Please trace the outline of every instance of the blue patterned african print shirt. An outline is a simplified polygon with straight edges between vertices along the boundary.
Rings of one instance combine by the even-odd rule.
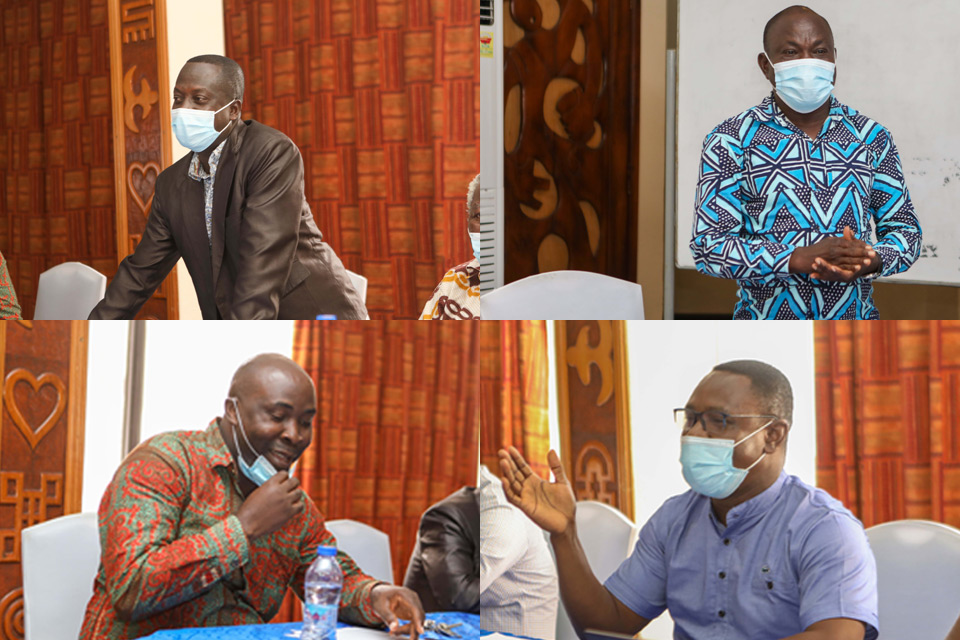
[[[705,139],[702,152],[691,249],[698,270],[708,275],[738,280],[739,296],[734,319],[874,319],[879,316],[872,300],[872,278],[903,272],[917,260],[921,244],[921,231],[905,184],[899,155],[890,133],[884,127],[831,97],[831,111],[815,141],[789,121],[770,96],[758,105],[720,124]],[[848,225],[859,239],[871,244],[871,224],[878,239],[872,245],[882,260],[881,270],[850,283],[817,281],[804,274],[789,274],[788,264],[795,247],[811,245],[828,236],[839,236]]]

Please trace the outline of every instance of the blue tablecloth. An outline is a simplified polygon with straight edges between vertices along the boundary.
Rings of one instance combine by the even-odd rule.
[[[292,630],[301,629],[301,623],[291,623],[235,626],[231,627],[207,627],[157,631],[143,640],[288,640],[284,637]],[[449,624],[462,623],[453,630],[460,635],[462,640],[477,640],[480,634],[479,623],[479,615],[456,612],[428,613],[426,618]],[[427,640],[457,640],[431,632],[427,632],[419,637]],[[350,626],[339,623],[338,628]]]

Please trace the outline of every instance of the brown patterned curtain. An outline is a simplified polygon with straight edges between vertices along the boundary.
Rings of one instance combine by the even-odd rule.
[[[547,389],[548,373],[546,323],[541,321],[480,322],[480,370],[481,460],[494,474],[498,474],[497,450],[512,445],[522,452],[534,471],[545,477],[550,474],[546,459],[549,446],[548,403]]]
[[[0,251],[6,258],[24,318],[33,318],[39,273],[64,261],[82,261],[110,277],[116,272],[115,210],[107,0],[73,2],[66,0],[5,0],[0,6],[0,160]]]
[[[815,326],[817,419],[817,483],[848,506],[868,526],[892,520],[914,518],[933,520],[960,527],[960,321],[918,321],[854,322],[817,322]]]
[[[420,516],[427,507],[464,486],[475,486],[478,433],[477,409],[478,323],[390,321],[375,323],[341,321],[337,322],[297,322],[294,340],[294,359],[304,367],[316,383],[321,404],[312,445],[303,456],[299,471],[303,486],[327,519],[351,518],[371,525],[390,535],[395,581],[401,583],[416,540]],[[275,622],[301,619],[300,602],[289,594]]]
[[[286,0],[224,0],[226,55],[238,61],[248,77],[243,114],[281,130],[295,141],[303,154],[307,197],[321,231],[347,267],[369,278],[367,305],[372,318],[416,318],[446,270],[471,258],[465,215],[466,189],[479,168],[478,25],[475,0],[364,0],[353,2],[290,2]]]

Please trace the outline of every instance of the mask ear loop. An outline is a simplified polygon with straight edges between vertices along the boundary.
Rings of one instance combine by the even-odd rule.
[[[236,396],[229,398],[234,405],[237,419],[237,423],[240,427],[241,433],[249,449],[259,458],[260,456],[259,452],[253,447],[245,433],[245,429],[242,424],[242,420],[239,415],[239,410]],[[289,477],[293,477],[296,467],[299,462],[299,458],[294,461],[287,472]],[[238,454],[242,456],[242,454],[239,450],[239,443],[236,437],[236,430],[234,430],[233,435],[238,452]]]
[[[240,418],[238,405],[236,396],[228,398],[233,402],[235,409],[237,419],[237,423],[240,428],[241,433],[249,449],[256,454],[257,458],[260,456],[259,452],[253,447],[245,433],[245,429],[242,424],[242,419]],[[236,442],[236,436],[234,431],[235,444],[237,444],[239,450],[238,442]]]
[[[734,443],[733,447],[735,447],[771,425],[778,420],[774,418],[764,425],[750,434],[738,441]],[[761,456],[745,469],[745,471],[749,471],[759,463],[767,454],[764,450]]]
[[[215,115],[221,111],[232,105],[233,103],[238,101],[239,99],[238,98],[234,98],[234,99],[227,103],[222,107],[214,112]]]

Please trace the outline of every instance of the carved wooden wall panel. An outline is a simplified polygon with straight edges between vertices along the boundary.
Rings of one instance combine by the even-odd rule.
[[[636,262],[638,135],[638,0],[504,0],[504,76],[505,282],[534,274],[559,269],[579,269],[635,280]]]
[[[556,352],[561,453],[563,465],[572,482],[578,500],[597,500],[616,507],[632,519],[634,510],[626,348],[625,323],[618,321],[556,321]]]
[[[112,91],[117,224],[117,245],[118,263],[133,251],[141,239],[152,204],[155,184],[159,173],[172,162],[170,113],[171,91],[167,70],[166,21],[165,0],[109,0],[111,85]],[[142,309],[137,318],[177,319],[179,311],[175,268]]]
[[[23,609],[20,555],[20,533],[22,529],[52,518],[80,511],[83,448],[87,326],[86,322],[23,321],[0,324],[0,426],[0,640],[23,640]]]

